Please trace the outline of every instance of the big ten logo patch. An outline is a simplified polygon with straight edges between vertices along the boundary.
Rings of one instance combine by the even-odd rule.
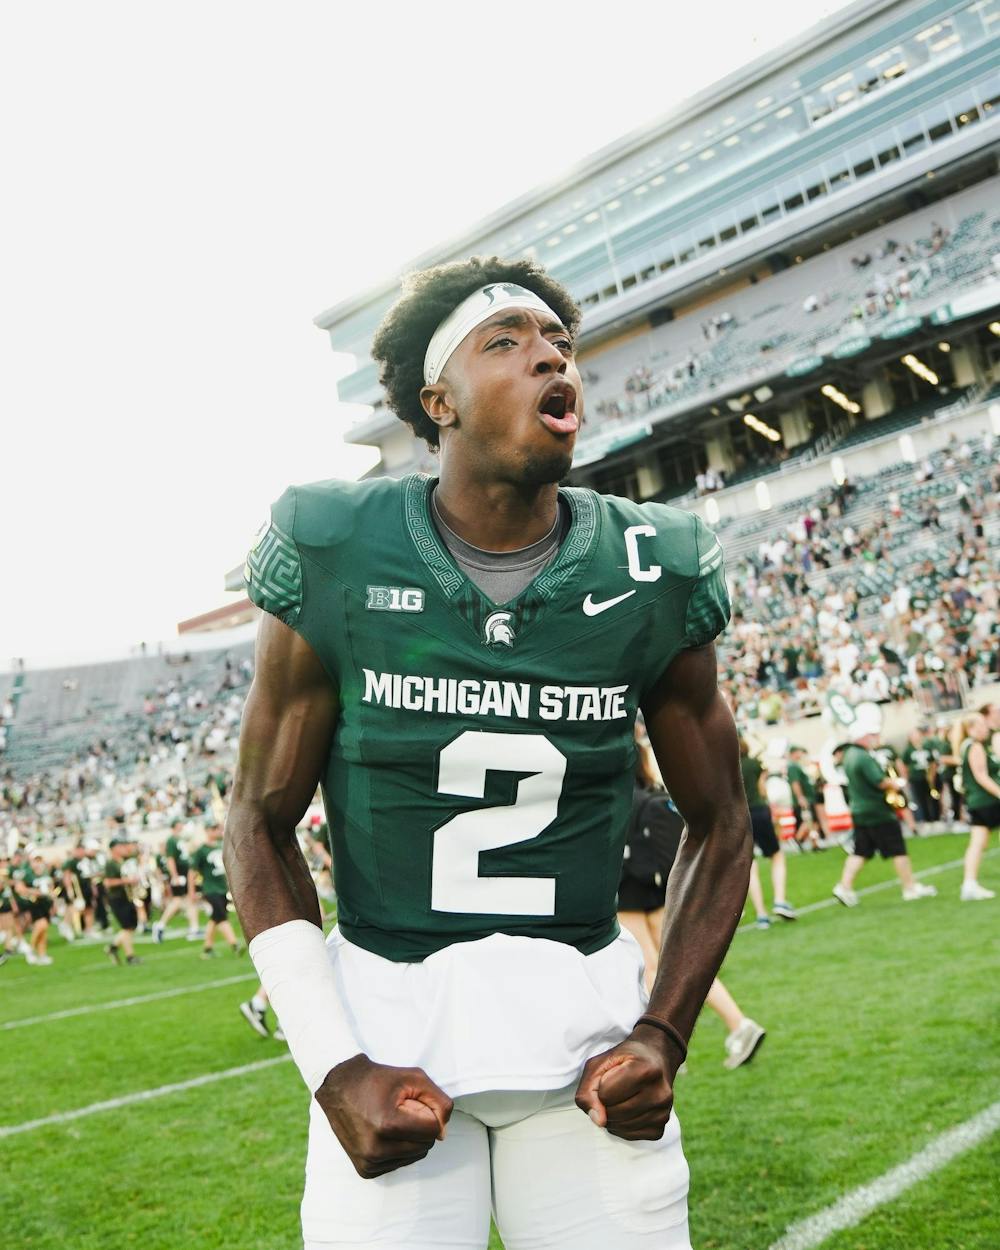
[[[385,611],[420,612],[424,610],[424,590],[417,588],[407,588],[391,586],[378,586],[368,585],[367,590],[366,608],[370,610]]]

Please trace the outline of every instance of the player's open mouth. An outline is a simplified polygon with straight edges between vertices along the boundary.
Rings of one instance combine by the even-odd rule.
[[[562,379],[553,379],[544,389],[539,405],[538,411],[543,423],[554,433],[564,435],[575,433],[579,427],[579,420],[575,410],[577,399],[575,389],[571,384]]]

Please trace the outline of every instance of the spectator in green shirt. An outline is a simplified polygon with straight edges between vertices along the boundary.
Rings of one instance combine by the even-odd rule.
[[[845,862],[841,878],[833,890],[834,897],[847,907],[854,907],[861,901],[853,887],[860,870],[876,853],[891,859],[902,886],[902,896],[905,902],[936,895],[936,888],[919,883],[915,880],[894,806],[890,805],[892,795],[899,796],[898,781],[889,777],[874,755],[880,741],[882,717],[878,704],[862,703],[855,710],[855,719],[851,728],[852,740],[843,750],[842,768],[847,777],[850,810],[854,827],[854,848]]]
[[[214,939],[217,929],[236,955],[243,954],[244,946],[237,938],[228,917],[228,886],[223,862],[222,839],[222,827],[216,818],[208,817],[205,826],[206,842],[197,848],[191,857],[190,869],[201,875],[201,895],[210,910],[211,916],[206,926],[204,947],[202,953],[203,959],[215,956]]]
[[[936,818],[930,778],[934,760],[926,731],[921,727],[915,727],[909,731],[907,746],[902,751],[901,759],[907,773],[908,786],[916,811],[916,818],[919,823],[929,823]]]

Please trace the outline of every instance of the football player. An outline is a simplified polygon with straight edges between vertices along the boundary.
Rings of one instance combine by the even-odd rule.
[[[256,967],[313,1098],[302,1222],[306,1249],[486,1247],[491,1203],[507,1250],[688,1250],[687,1171],[673,1108],[673,1082],[696,1018],[729,944],[746,895],[752,849],[733,719],[717,688],[714,640],[730,616],[720,545],[695,515],[558,486],[569,470],[584,403],[573,343],[580,312],[566,291],[532,263],[472,260],[414,274],[377,333],[373,348],[391,407],[440,454],[440,475],[292,487],[276,503],[247,560],[248,593],[262,609],[254,680],[246,705],[225,844],[229,880]],[[615,898],[631,801],[635,718],[640,706],[663,777],[688,825],[670,880],[660,970],[647,1001],[638,944],[617,926]],[[332,840],[339,923],[325,944],[316,893],[294,832],[321,781]]]

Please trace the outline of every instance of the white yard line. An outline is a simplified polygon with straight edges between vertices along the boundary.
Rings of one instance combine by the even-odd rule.
[[[955,1158],[983,1142],[1000,1128],[1000,1100],[972,1118],[941,1134],[910,1159],[867,1184],[854,1189],[820,1212],[788,1227],[784,1234],[769,1250],[810,1250],[819,1246],[835,1233],[853,1227],[878,1208],[893,1200],[917,1183],[938,1171]]]
[[[963,866],[964,859],[959,858],[915,872],[913,878],[920,880]],[[796,915],[800,916],[828,908],[844,906],[832,895],[830,897],[795,909]],[[900,888],[899,880],[894,874],[891,879],[857,890],[859,898],[887,890]],[[755,921],[751,920],[743,923],[738,927],[737,932],[755,930]],[[995,847],[983,853],[984,860],[1000,854],[1000,847]],[[780,927],[783,922],[776,916],[772,916],[772,925]]]
[[[10,1030],[105,1011],[128,1007],[232,985],[240,982],[257,980],[255,972],[238,975],[192,986],[184,986],[147,994],[104,1003],[90,1004],[32,1017],[17,1019],[0,1024],[0,1031]]]
[[[231,1078],[240,1077],[287,1062],[291,1059],[287,1053],[276,1057],[216,1072],[206,1074],[181,1082],[173,1083],[141,1091],[60,1113],[14,1125],[0,1126],[0,1139],[45,1127],[65,1123],[99,1113],[166,1096]]]

